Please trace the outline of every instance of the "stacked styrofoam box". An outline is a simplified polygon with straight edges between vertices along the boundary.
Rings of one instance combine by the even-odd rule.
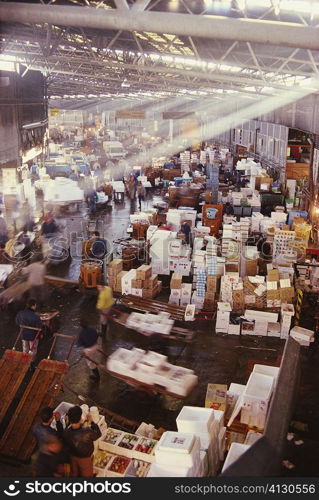
[[[153,274],[163,274],[170,275],[169,264],[169,246],[170,240],[176,238],[176,232],[163,230],[157,230],[153,235],[150,240],[150,250],[151,262]]]
[[[109,356],[107,360],[107,369],[114,372],[127,376],[135,376],[136,370],[136,363],[142,358],[145,353],[146,352],[140,349],[134,348],[130,350],[122,348],[119,348]]]
[[[189,305],[187,304],[190,304],[192,293],[192,284],[188,283],[183,283],[181,287],[181,291],[180,304],[182,307]]]
[[[207,152],[202,150],[200,152],[200,163],[204,165],[206,164],[206,160]]]
[[[181,433],[177,432],[166,431],[164,432],[155,449],[155,464],[164,468],[176,468],[178,473],[183,476],[194,477],[199,477],[199,472],[201,468],[200,441],[194,434]],[[150,471],[150,477],[152,474],[152,465]],[[158,469],[153,467],[153,471]]]
[[[206,281],[206,274],[205,270],[201,269],[198,273],[197,276],[196,287],[197,293],[197,297],[201,297],[203,298],[205,297]]]
[[[205,300],[205,295],[203,296],[198,296],[197,291],[198,290],[195,290],[192,295],[191,302],[191,304],[194,304],[196,309],[196,310],[200,310],[203,308]]]
[[[132,269],[126,273],[122,278],[121,282],[122,290],[122,294],[131,294],[132,292],[132,283],[131,283],[133,279],[136,279],[136,270],[134,269]]]
[[[171,369],[168,374],[166,387],[169,392],[182,396],[186,396],[194,386],[196,386],[198,382],[198,377],[194,373],[194,371],[180,366],[171,365]]]
[[[265,424],[268,407],[274,387],[275,377],[256,372],[252,372],[249,378],[242,396],[241,423],[249,425],[251,427],[256,427],[263,430]]]
[[[219,463],[224,452],[225,439],[225,429],[223,426],[224,419],[223,421],[224,412],[212,409],[186,406],[185,405],[179,414],[176,420],[178,431],[184,433],[191,433],[196,435],[200,440],[201,450],[206,450],[208,459],[209,475],[216,475],[217,471],[219,467]]]
[[[191,156],[190,151],[185,151],[180,153],[181,169],[182,172],[188,172],[190,169],[190,160]]]
[[[158,353],[151,351],[149,351],[141,357],[139,359],[136,363],[136,368],[135,379],[148,384],[153,384],[153,373],[160,367],[167,362],[167,357]]]
[[[281,306],[281,311],[280,332],[280,337],[283,339],[287,339],[289,335],[289,330],[290,332],[292,318],[295,313],[293,304],[286,304],[282,303]]]

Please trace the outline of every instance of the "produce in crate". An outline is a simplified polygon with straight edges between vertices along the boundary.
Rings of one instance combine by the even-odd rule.
[[[152,453],[153,450],[157,442],[156,440],[148,439],[141,439],[139,443],[137,445],[135,449],[140,452],[148,454]]]
[[[136,444],[139,438],[136,436],[132,434],[127,434],[129,433],[125,434],[124,435],[118,446],[121,447],[125,448],[129,450],[132,450]]]
[[[115,429],[109,428],[108,428],[105,436],[103,440],[105,442],[109,444],[115,445],[118,439],[122,432],[120,431],[116,431]]]
[[[129,458],[120,456],[116,456],[108,468],[109,471],[114,472],[118,474],[124,474],[131,461]]]
[[[104,469],[108,464],[114,456],[114,455],[107,452],[106,451],[98,450],[94,456],[93,465],[98,468]]]
[[[149,469],[150,468],[150,464],[146,462],[140,460],[134,459],[133,462],[133,468],[134,472],[137,477],[146,477]]]

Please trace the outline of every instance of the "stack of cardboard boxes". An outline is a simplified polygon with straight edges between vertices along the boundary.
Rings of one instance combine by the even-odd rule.
[[[152,265],[143,265],[135,270],[135,276],[131,282],[131,294],[134,295],[149,299],[155,298],[160,292],[162,288],[162,282],[158,280],[158,274],[152,274]]]
[[[114,259],[116,260],[111,261],[108,266],[108,285],[115,291],[117,287],[117,281],[119,274],[123,272],[123,260],[121,259]]]

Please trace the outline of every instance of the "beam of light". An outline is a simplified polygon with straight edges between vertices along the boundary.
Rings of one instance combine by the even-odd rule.
[[[230,113],[227,115],[216,119],[216,104],[208,105],[205,106],[206,113],[211,116],[211,120],[209,124],[206,128],[206,132],[201,138],[201,140],[207,140],[231,129],[251,119],[254,119],[301,99],[319,90],[319,78],[311,78],[312,82],[307,82],[307,86],[296,88],[281,92],[277,95],[260,99],[258,102],[242,106],[242,108]],[[132,156],[128,160],[131,166],[144,164],[151,161],[153,157],[170,156],[176,153],[183,137],[182,135],[176,136],[171,144],[167,141],[152,148],[145,153]],[[188,139],[185,148],[192,145],[192,139]],[[200,128],[204,122],[199,123]]]

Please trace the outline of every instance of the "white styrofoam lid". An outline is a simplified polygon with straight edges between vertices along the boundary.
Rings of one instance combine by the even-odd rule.
[[[181,433],[169,431],[165,431],[161,437],[158,443],[157,450],[160,451],[168,451],[180,453],[185,453],[189,454],[194,445],[195,440],[195,436],[192,434]]]

